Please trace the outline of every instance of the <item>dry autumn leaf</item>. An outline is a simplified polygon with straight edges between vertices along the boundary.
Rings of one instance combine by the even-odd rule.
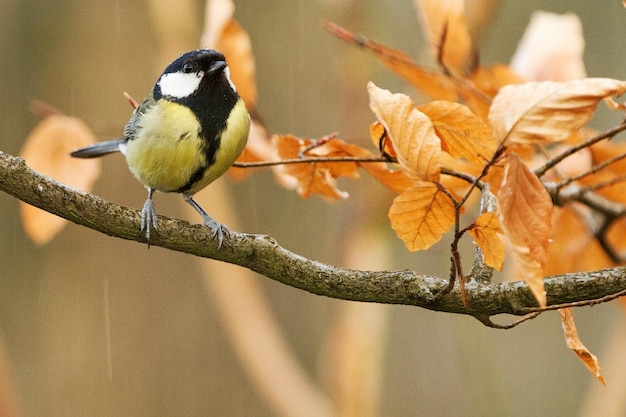
[[[358,177],[358,165],[354,162],[310,162],[306,163],[288,164],[281,166],[283,174],[297,178],[298,183],[297,190],[302,198],[307,198],[314,194],[319,194],[330,199],[347,198],[348,194],[338,189],[336,185],[336,178],[344,176],[354,178]],[[314,145],[316,141],[297,138],[291,135],[275,136],[271,139],[278,150],[281,159],[291,159],[298,158],[302,151]],[[318,146],[313,147],[307,152],[308,156],[326,157],[330,158],[334,157],[353,156],[351,152],[357,152],[360,147],[346,143],[338,139],[331,139]]]
[[[485,212],[475,220],[473,225],[468,231],[482,251],[484,264],[500,271],[503,265],[505,256],[505,247],[499,235],[503,233],[497,213],[493,212]]]
[[[553,205],[550,197],[541,182],[515,154],[510,154],[506,165],[504,179],[498,195],[498,200],[501,209],[502,225],[511,244],[513,255],[522,278],[528,285],[540,306],[546,306],[546,296],[543,280],[543,269],[548,257],[548,244],[551,232],[551,216]]]
[[[561,83],[549,81],[506,86],[502,88],[492,103],[489,115],[489,122],[498,141],[507,144],[520,144],[553,142],[567,139],[574,132],[586,124],[592,117],[597,104],[606,97],[622,94],[626,89],[626,82],[607,78],[587,78],[582,80],[578,80]]]
[[[393,144],[390,139],[387,132],[384,127],[380,122],[376,121],[370,125],[370,136],[375,146],[379,149],[382,154],[393,158],[397,158],[397,153],[393,147]]]
[[[508,66],[501,64],[497,64],[487,67],[480,67],[475,70],[469,78],[470,85],[474,88],[459,89],[459,93],[464,103],[478,116],[484,121],[488,120],[489,109],[492,102],[492,98],[496,96],[499,90],[505,85],[522,83],[524,80],[513,72]]]
[[[559,311],[567,345],[578,358],[597,379],[601,383],[605,386],[605,383],[599,363],[595,355],[592,354],[584,345],[581,341],[574,323],[572,310],[571,308],[559,309]]]
[[[427,104],[418,106],[417,109],[429,117],[433,124],[436,134],[441,139],[442,149],[456,158],[464,158],[471,162],[483,164],[490,160],[495,152],[498,145],[489,127],[477,116],[462,104],[444,101],[434,101]]]
[[[430,119],[416,108],[410,98],[403,94],[393,94],[387,90],[381,89],[370,82],[367,87],[370,97],[370,107],[386,130],[398,155],[398,161],[401,167],[409,177],[417,181],[425,180],[430,181],[438,181],[440,173],[441,142]]]
[[[427,39],[431,47],[433,55],[437,57],[446,68],[464,74],[474,62],[472,44],[465,17],[465,0],[415,0],[414,3],[418,12]]]
[[[455,221],[455,206],[452,200],[435,184],[428,182],[416,182],[414,186],[408,189],[393,200],[393,203],[389,211],[389,217],[393,228],[398,236],[410,251],[426,250],[440,240],[443,234],[448,231]]]
[[[425,69],[417,64],[407,55],[400,51],[385,46],[372,41],[362,36],[356,35],[345,29],[333,23],[328,22],[324,25],[327,30],[341,39],[362,48],[370,50],[386,66],[425,95],[432,99],[455,101],[457,97],[456,89],[453,82],[444,74]]]
[[[99,159],[78,159],[69,157],[69,153],[74,150],[94,143],[96,139],[90,129],[80,119],[57,114],[46,117],[33,130],[27,138],[20,153],[30,167],[39,172],[66,184],[74,188],[89,192],[100,174],[101,163]],[[68,221],[24,203],[20,202],[20,210],[23,227],[30,238],[37,244],[45,244],[60,232]]]

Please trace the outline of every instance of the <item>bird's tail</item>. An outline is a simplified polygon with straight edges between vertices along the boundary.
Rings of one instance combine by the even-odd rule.
[[[99,157],[111,153],[120,151],[120,152],[124,153],[127,140],[126,138],[121,138],[123,139],[118,139],[100,142],[94,144],[83,148],[78,149],[70,153],[71,157],[82,158],[90,158]]]

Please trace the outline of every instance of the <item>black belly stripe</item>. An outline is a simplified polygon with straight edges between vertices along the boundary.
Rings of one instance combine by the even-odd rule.
[[[186,184],[177,190],[175,190],[175,192],[182,193],[184,193],[190,190],[194,184],[201,180],[205,173],[207,169],[207,167],[203,165],[193,172],[190,178]]]

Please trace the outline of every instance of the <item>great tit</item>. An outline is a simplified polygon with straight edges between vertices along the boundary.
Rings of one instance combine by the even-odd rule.
[[[219,249],[228,230],[205,212],[192,198],[194,194],[224,174],[241,154],[246,144],[250,127],[250,118],[244,102],[239,96],[229,76],[229,70],[223,54],[214,50],[202,49],[185,53],[168,65],[157,81],[152,91],[134,111],[124,130],[124,138],[101,142],[72,152],[71,156],[81,158],[97,157],[118,151],[125,155],[130,171],[148,189],[148,196],[141,213],[141,228],[150,244],[151,229],[157,229],[157,217],[152,198],[154,191],[182,193],[184,199],[202,216],[204,225],[210,227]]]

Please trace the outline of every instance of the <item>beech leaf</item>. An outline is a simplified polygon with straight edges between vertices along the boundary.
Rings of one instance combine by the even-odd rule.
[[[20,153],[30,167],[39,172],[82,191],[89,192],[100,175],[101,161],[97,159],[79,159],[70,157],[69,153],[74,150],[95,143],[96,139],[94,135],[84,122],[76,118],[58,114],[54,114],[43,119],[28,136]],[[20,202],[20,212],[23,226],[28,236],[36,243],[41,245],[47,243],[62,230],[67,222],[66,220],[27,204]]]
[[[487,125],[467,107],[458,103],[443,101],[435,101],[416,107],[431,119],[436,133],[442,142],[442,148],[456,158],[464,158],[469,161],[482,164],[491,159],[498,145],[492,133],[491,128]]]
[[[467,72],[473,61],[472,41],[468,29],[465,17],[465,0],[414,0],[426,37],[430,44],[433,56],[437,56],[447,68],[463,73]]]
[[[455,221],[455,206],[449,197],[435,184],[428,182],[417,182],[414,186],[408,189],[394,199],[389,214],[392,226],[399,238],[404,241],[407,248],[411,251],[425,250],[440,240],[443,234],[448,231]]]
[[[455,86],[448,77],[444,74],[426,69],[415,63],[409,56],[402,52],[377,43],[359,35],[354,34],[344,28],[333,23],[327,22],[324,27],[334,35],[343,40],[359,47],[368,49],[385,65],[394,72],[423,93],[432,99],[436,99],[454,101],[457,97]]]
[[[553,206],[550,196],[539,179],[520,159],[516,154],[510,154],[505,170],[504,179],[498,195],[498,200],[501,209],[502,225],[509,240],[512,248],[512,252],[522,278],[528,285],[540,306],[546,306],[546,297],[543,280],[543,269],[548,257],[548,244],[551,232],[551,215]]]
[[[580,339],[573,318],[572,308],[566,308],[564,309],[559,309],[559,311],[566,341],[568,347],[597,379],[601,383],[605,386],[605,383],[597,357],[590,352],[584,345]]]
[[[370,97],[370,107],[377,117],[380,123],[384,126],[398,156],[398,161],[401,167],[411,179],[418,181],[424,180],[431,181],[438,181],[440,172],[441,142],[430,119],[416,108],[410,98],[403,94],[393,94],[387,90],[381,89],[370,82],[368,86]]]
[[[500,271],[504,262],[505,254],[505,247],[499,235],[503,233],[498,216],[496,212],[485,212],[478,217],[474,222],[473,226],[468,231],[482,251],[484,264]]]
[[[339,190],[336,184],[336,178],[340,176],[348,176],[353,177],[358,176],[356,164],[352,163],[300,163],[296,164],[289,164],[280,166],[282,174],[296,178],[297,182],[297,191],[302,198],[307,198],[314,194],[319,194],[324,197],[334,200],[341,198],[346,198],[350,195],[346,192]],[[291,135],[274,135],[272,140],[277,149],[280,157],[284,159],[288,159],[297,158],[301,151],[313,143],[313,141],[298,138]],[[326,143],[323,147],[317,148],[317,156],[337,156],[346,155],[345,153],[341,154],[334,153],[335,148],[330,144]]]
[[[593,116],[596,107],[602,99],[615,95],[619,95],[626,91],[626,82],[607,78],[588,78],[563,83],[547,81],[504,86],[492,102],[488,118],[495,135],[499,142],[503,142],[507,145],[513,144],[548,143],[567,139],[574,132],[586,124]]]

